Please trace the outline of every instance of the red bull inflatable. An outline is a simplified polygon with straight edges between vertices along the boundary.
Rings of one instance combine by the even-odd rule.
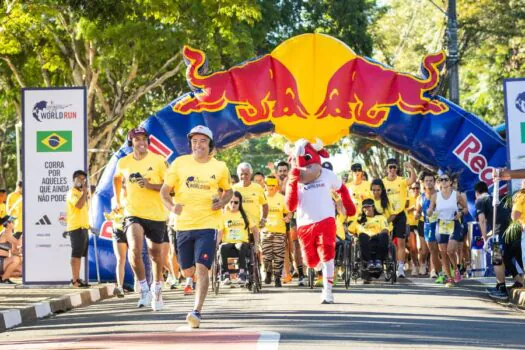
[[[396,71],[369,58],[356,55],[345,43],[324,34],[303,34],[283,42],[270,53],[247,61],[225,70],[207,73],[205,52],[189,46],[181,47],[187,68],[186,76],[191,91],[177,98],[141,123],[151,136],[150,151],[163,155],[169,163],[180,155],[190,153],[185,135],[197,124],[207,125],[213,131],[216,147],[220,150],[235,145],[247,138],[272,132],[281,134],[293,142],[302,138],[315,143],[318,138],[326,145],[333,144],[343,137],[355,135],[375,139],[429,167],[460,172],[460,187],[473,197],[471,190],[476,182],[483,181],[492,184],[492,168],[506,166],[506,145],[497,133],[479,118],[435,93],[440,81],[440,70],[446,58],[444,52],[430,53],[422,59],[421,75],[415,76]],[[103,214],[111,210],[112,180],[117,160],[131,151],[126,144],[111,158],[99,182],[93,201],[92,222],[103,234],[97,239],[102,280],[114,280],[115,263],[108,226]],[[90,250],[90,277],[95,279],[94,252]],[[125,275],[131,279],[131,269]]]

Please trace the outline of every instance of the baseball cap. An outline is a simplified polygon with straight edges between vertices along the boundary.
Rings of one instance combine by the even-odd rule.
[[[149,135],[145,128],[141,127],[137,127],[133,129],[131,129],[128,133],[128,140],[131,140],[136,137],[142,135],[146,135],[144,136],[149,137]]]
[[[268,177],[265,179],[266,185],[271,186],[278,186],[278,180],[276,178],[272,177]]]
[[[196,134],[199,134],[207,136],[209,139],[213,141],[213,134],[211,130],[207,127],[202,125],[198,125],[194,127],[193,127],[187,135],[188,139],[191,139],[192,136]]]
[[[333,171],[333,167],[331,163],[327,161],[325,162],[323,162],[321,166],[326,169],[331,170]]]
[[[363,169],[362,170],[362,165],[359,163],[355,163],[351,165],[351,171],[355,172],[356,171],[362,171]]]
[[[16,217],[8,215],[4,216],[1,220],[1,223],[3,226],[7,224],[9,222],[14,222],[16,219]]]
[[[367,198],[362,201],[362,207],[369,206],[374,206],[374,200],[370,198]]]
[[[386,163],[387,166],[392,164],[393,165],[399,165],[397,159],[393,158],[391,158],[387,160]]]

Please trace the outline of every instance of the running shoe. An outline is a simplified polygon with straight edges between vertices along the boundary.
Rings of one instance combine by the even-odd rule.
[[[266,272],[265,278],[264,281],[265,284],[271,284],[272,278],[272,274],[270,272]]]
[[[445,284],[445,286],[449,288],[455,286],[455,284],[454,279],[451,278],[447,278]]]
[[[184,294],[186,296],[194,294],[193,293],[193,289],[191,285],[186,285],[184,289],[183,295]]]
[[[371,259],[369,262],[368,260],[367,269],[369,270],[373,270],[375,267],[374,263]]]
[[[275,287],[280,288],[282,287],[282,285],[281,281],[279,277],[276,277],[275,280]]]
[[[331,292],[328,293],[328,292],[323,291],[321,295],[321,304],[334,304],[334,300],[333,293]]]
[[[376,260],[375,263],[375,269],[380,270],[383,268],[382,262],[380,260]]]
[[[290,275],[285,276],[282,280],[282,283],[285,284],[291,283],[292,281],[292,276]]]
[[[304,276],[300,276],[298,280],[298,286],[301,287],[305,286],[306,285],[305,281],[305,277]]]
[[[153,298],[152,296],[151,306],[153,311],[161,311],[164,305],[162,295],[162,290],[157,291],[159,292],[153,292],[152,294]]]
[[[435,279],[435,283],[438,284],[443,284],[445,281],[445,276],[441,274]]]
[[[461,275],[460,271],[458,267],[457,266],[454,272],[454,281],[455,283],[459,283],[461,280]]]
[[[405,278],[405,274],[404,267],[400,265],[399,266],[397,273],[397,277],[400,278]]]
[[[423,276],[427,274],[427,271],[426,264],[421,264],[419,267],[419,275]]]
[[[186,320],[191,328],[198,328],[200,327],[201,317],[201,313],[195,310],[187,314]]]
[[[413,266],[411,271],[411,275],[412,277],[416,277],[419,276],[418,270],[419,270],[417,266]]]
[[[140,308],[151,304],[152,298],[152,293],[148,290],[146,291],[141,291],[140,294],[140,298],[137,304],[137,307]]]
[[[498,289],[489,293],[489,296],[493,299],[495,299],[501,301],[507,301],[509,298],[507,291],[503,289]]]
[[[124,292],[123,288],[119,287],[116,287],[114,290],[114,291],[113,295],[117,297],[118,298],[123,298],[124,296]]]
[[[2,278],[1,283],[6,284],[10,284],[12,285],[17,284],[9,279],[7,279],[3,280]]]
[[[432,270],[430,273],[430,278],[436,279],[437,277],[438,279],[438,275],[435,270]]]

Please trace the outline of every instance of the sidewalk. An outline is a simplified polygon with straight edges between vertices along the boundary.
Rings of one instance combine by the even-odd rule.
[[[46,317],[75,308],[88,306],[100,300],[104,300],[113,296],[114,284],[109,284],[93,285],[89,288],[82,289],[78,288],[61,287],[40,287],[36,286],[28,287],[22,287],[20,279],[12,279],[21,284],[13,285],[8,285],[0,284],[0,333],[16,326],[28,324],[34,322],[38,319]]]

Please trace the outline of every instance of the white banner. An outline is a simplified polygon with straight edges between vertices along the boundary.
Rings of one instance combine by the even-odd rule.
[[[508,159],[509,167],[513,170],[525,169],[525,78],[519,78],[515,79],[504,79],[504,85],[506,128],[506,132]],[[512,189],[516,190],[520,188],[520,180],[513,180]]]
[[[63,234],[66,230],[66,196],[72,185],[72,175],[75,170],[83,170],[87,172],[87,134],[86,93],[85,88],[61,88],[37,89],[29,88],[22,90],[23,112],[22,120],[23,126],[23,240],[24,255],[23,277],[24,284],[58,284],[69,283],[71,276],[70,258],[71,248],[69,237]],[[81,270],[81,277],[84,281],[87,273],[84,261]]]

